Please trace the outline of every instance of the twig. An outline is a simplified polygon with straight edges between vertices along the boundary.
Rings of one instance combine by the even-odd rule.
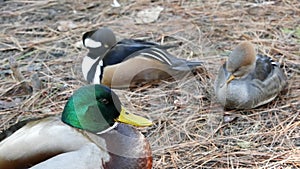
[[[18,65],[14,57],[10,57],[9,60],[10,67],[13,73],[14,78],[19,82],[23,82],[25,83],[21,83],[21,88],[25,90],[27,94],[28,93],[31,93],[32,91],[32,89],[30,85],[26,82],[24,77],[20,71],[18,67]]]

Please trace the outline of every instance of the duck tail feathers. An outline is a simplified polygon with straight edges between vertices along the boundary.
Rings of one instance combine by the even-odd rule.
[[[178,45],[158,45],[154,47],[165,50],[176,47],[178,47]]]
[[[203,62],[197,61],[188,61],[187,64],[188,67],[192,68],[200,66],[204,63]]]
[[[0,133],[0,141],[1,141],[8,137],[16,131],[21,128],[25,125],[26,125],[27,121],[22,121],[18,123],[11,126],[7,129],[5,130]]]
[[[173,70],[182,71],[190,71],[196,69],[197,67],[202,65],[203,64],[202,62],[194,61],[187,61],[186,63],[176,66],[173,67]]]
[[[18,130],[24,126],[29,122],[42,119],[43,118],[51,116],[52,115],[47,115],[43,117],[37,117],[31,118],[24,120],[21,121],[15,124],[14,124],[7,129],[3,130],[0,134],[0,142],[11,135]]]

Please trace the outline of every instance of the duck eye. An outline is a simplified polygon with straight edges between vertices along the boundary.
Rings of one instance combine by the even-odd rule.
[[[99,99],[99,100],[101,103],[108,104],[109,102],[107,99],[103,98],[104,99]]]

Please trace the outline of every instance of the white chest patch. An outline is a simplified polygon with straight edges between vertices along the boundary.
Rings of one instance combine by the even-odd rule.
[[[88,73],[93,65],[94,65],[98,58],[94,59],[91,58],[87,56],[85,56],[82,62],[82,71],[85,79],[88,80],[87,78],[88,74]],[[97,66],[96,69],[95,75],[93,81],[94,84],[99,84],[100,82],[101,67],[103,66],[103,61],[101,60]]]
[[[100,60],[98,66],[97,64],[96,70],[93,81],[93,84],[100,84],[100,80],[101,70],[102,65],[103,67],[103,62],[104,61]]]

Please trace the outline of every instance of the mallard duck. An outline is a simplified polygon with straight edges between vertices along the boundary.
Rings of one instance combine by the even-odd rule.
[[[57,117],[49,117],[34,121],[28,123],[0,142],[0,169],[15,169],[32,167],[34,169],[74,169],[129,168],[138,169],[151,168],[152,164],[152,159],[150,145],[141,133],[134,128],[124,124],[130,124],[134,126],[147,126],[152,125],[152,122],[142,117],[129,113],[121,106],[121,102],[116,94],[108,88],[102,85],[89,85],[80,88],[70,97],[64,108],[61,118]],[[10,131],[3,132],[2,135]]]
[[[255,49],[251,43],[246,41],[239,44],[232,52],[229,56],[227,62],[220,67],[218,75],[215,81],[214,89],[218,100],[225,108],[230,109],[249,109],[257,107],[267,103],[271,101],[283,90],[287,83],[287,79],[285,75],[279,66],[279,63],[275,62],[269,57],[260,55],[256,55]]]
[[[124,39],[118,42],[116,40],[114,33],[109,28],[102,28],[85,33],[82,38],[84,46],[89,50],[88,54],[84,58],[82,62],[82,71],[85,79],[90,83],[98,84],[100,83],[113,88],[124,88],[137,86],[135,84],[145,83],[158,80],[166,79],[170,77],[177,80],[188,73],[192,70],[201,65],[201,62],[195,62],[189,61],[175,57],[165,50],[174,46],[165,46],[154,43],[141,40],[128,39]]]

